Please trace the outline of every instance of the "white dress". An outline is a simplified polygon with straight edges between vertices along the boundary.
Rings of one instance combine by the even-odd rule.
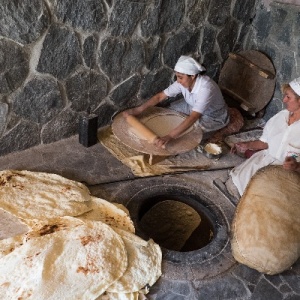
[[[206,132],[217,130],[227,125],[229,121],[228,109],[218,85],[209,77],[205,75],[198,75],[194,86],[191,92],[176,81],[166,89],[163,92],[169,97],[174,97],[182,92],[185,101],[171,105],[171,108],[189,115],[193,111],[201,113],[202,116],[199,121],[201,128]]]
[[[241,196],[251,178],[256,172],[258,170],[267,165],[282,165],[286,156],[290,156],[292,155],[296,157],[299,162],[300,158],[300,121],[297,121],[290,125],[288,125],[289,113],[287,110],[282,110],[270,119],[266,124],[261,137],[260,140],[268,144],[268,149],[263,150],[256,153],[240,165],[234,168],[230,173],[233,182],[238,189]]]

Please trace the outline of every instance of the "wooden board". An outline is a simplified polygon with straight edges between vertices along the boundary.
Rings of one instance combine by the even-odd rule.
[[[223,93],[239,103],[240,107],[245,111],[251,113],[256,113],[264,108],[270,101],[273,95],[275,87],[275,69],[269,58],[261,52],[253,50],[246,51],[242,51],[237,53],[230,53],[221,71],[218,83]]]
[[[112,130],[115,136],[125,145],[137,151],[151,155],[168,156],[186,152],[191,150],[201,143],[203,133],[200,127],[196,125],[194,125],[177,139],[173,140],[167,144],[166,149],[159,148],[138,136],[126,121],[121,112],[113,119]],[[180,122],[184,120],[186,116],[173,110],[159,107],[152,107],[138,116],[140,122],[142,123],[158,135],[167,134],[167,132],[172,126],[172,119],[173,121],[173,127]],[[167,130],[164,133],[163,130]]]

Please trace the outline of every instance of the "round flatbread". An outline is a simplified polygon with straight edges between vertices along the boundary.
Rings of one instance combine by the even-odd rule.
[[[127,293],[136,292],[142,289],[147,285],[152,286],[161,275],[161,267],[162,255],[160,247],[152,240],[146,241],[131,233],[117,228],[113,228],[122,238],[126,248],[128,256],[128,265],[126,270],[122,276],[107,289],[108,292],[117,293]]]
[[[49,234],[53,232],[76,226],[82,224],[82,221],[74,218],[65,217],[61,218],[57,218],[41,220],[34,219],[30,220],[30,232],[28,227],[24,233],[0,240],[0,258],[12,252],[17,248],[21,246],[25,243],[30,239],[34,237],[38,237],[42,235]]]
[[[52,223],[47,227],[35,232],[28,233],[25,242],[10,253],[0,258],[0,299],[24,299],[28,298],[35,299],[94,299],[104,293],[108,286],[122,276],[127,267],[127,254],[123,240],[112,228],[101,222],[84,222],[67,216],[67,224],[62,217],[60,222]]]
[[[7,238],[2,240],[0,240],[0,259],[6,255],[10,253],[23,244],[23,239],[24,241],[25,234],[21,234],[16,236]]]
[[[91,197],[91,201],[88,204],[90,210],[82,215],[78,216],[78,218],[84,221],[86,220],[97,221],[101,221],[111,226],[126,230],[130,232],[134,233],[135,231],[134,225],[129,215],[125,211],[123,207],[121,208],[109,202],[103,199],[95,197]]]
[[[158,147],[151,143],[129,124],[121,112],[114,117],[111,127],[113,132],[117,139],[127,146],[136,151],[153,155],[166,156],[175,155],[189,151],[198,146],[201,141],[203,134],[201,127],[194,124],[187,130],[183,133],[175,140],[169,142],[166,148]],[[159,136],[163,136],[167,134],[179,124],[183,122],[186,118],[186,115],[170,109],[159,107],[150,107],[138,116],[138,121],[155,134]]]
[[[28,226],[27,226],[19,219],[15,216],[4,210],[0,208],[0,240],[15,236],[26,232],[29,230]]]
[[[86,201],[90,201],[90,193],[87,187],[81,183],[67,179],[59,175],[39,172],[8,170],[0,171],[0,208],[22,219],[26,224],[26,219],[41,219],[65,216],[77,216],[89,210]]]
[[[147,299],[145,298],[138,297],[141,295],[137,292],[131,293],[112,293],[106,292],[102,295],[100,296],[95,300],[138,300]]]

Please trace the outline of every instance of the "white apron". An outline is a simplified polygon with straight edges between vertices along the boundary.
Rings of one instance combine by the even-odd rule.
[[[233,182],[239,190],[240,195],[242,195],[248,183],[257,170],[263,167],[271,164],[274,165],[282,165],[287,155],[288,156],[295,156],[299,162],[300,154],[300,121],[297,121],[290,125],[288,125],[289,112],[286,110],[282,110],[270,119],[265,126],[260,140],[268,144],[269,148],[258,152],[241,164],[233,169],[230,173]]]

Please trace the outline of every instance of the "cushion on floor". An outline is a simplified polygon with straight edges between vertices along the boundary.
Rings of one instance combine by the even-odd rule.
[[[209,142],[215,143],[222,142],[226,136],[236,133],[240,131],[244,124],[244,120],[242,115],[237,108],[229,107],[229,116],[230,120],[228,124],[223,128],[217,131],[209,138]]]
[[[267,166],[259,171],[253,176],[246,189],[237,207],[232,225],[232,237],[231,242],[233,255],[237,261],[260,272],[272,275],[277,274],[291,267],[297,260],[300,256],[300,173],[285,170],[280,166]]]

